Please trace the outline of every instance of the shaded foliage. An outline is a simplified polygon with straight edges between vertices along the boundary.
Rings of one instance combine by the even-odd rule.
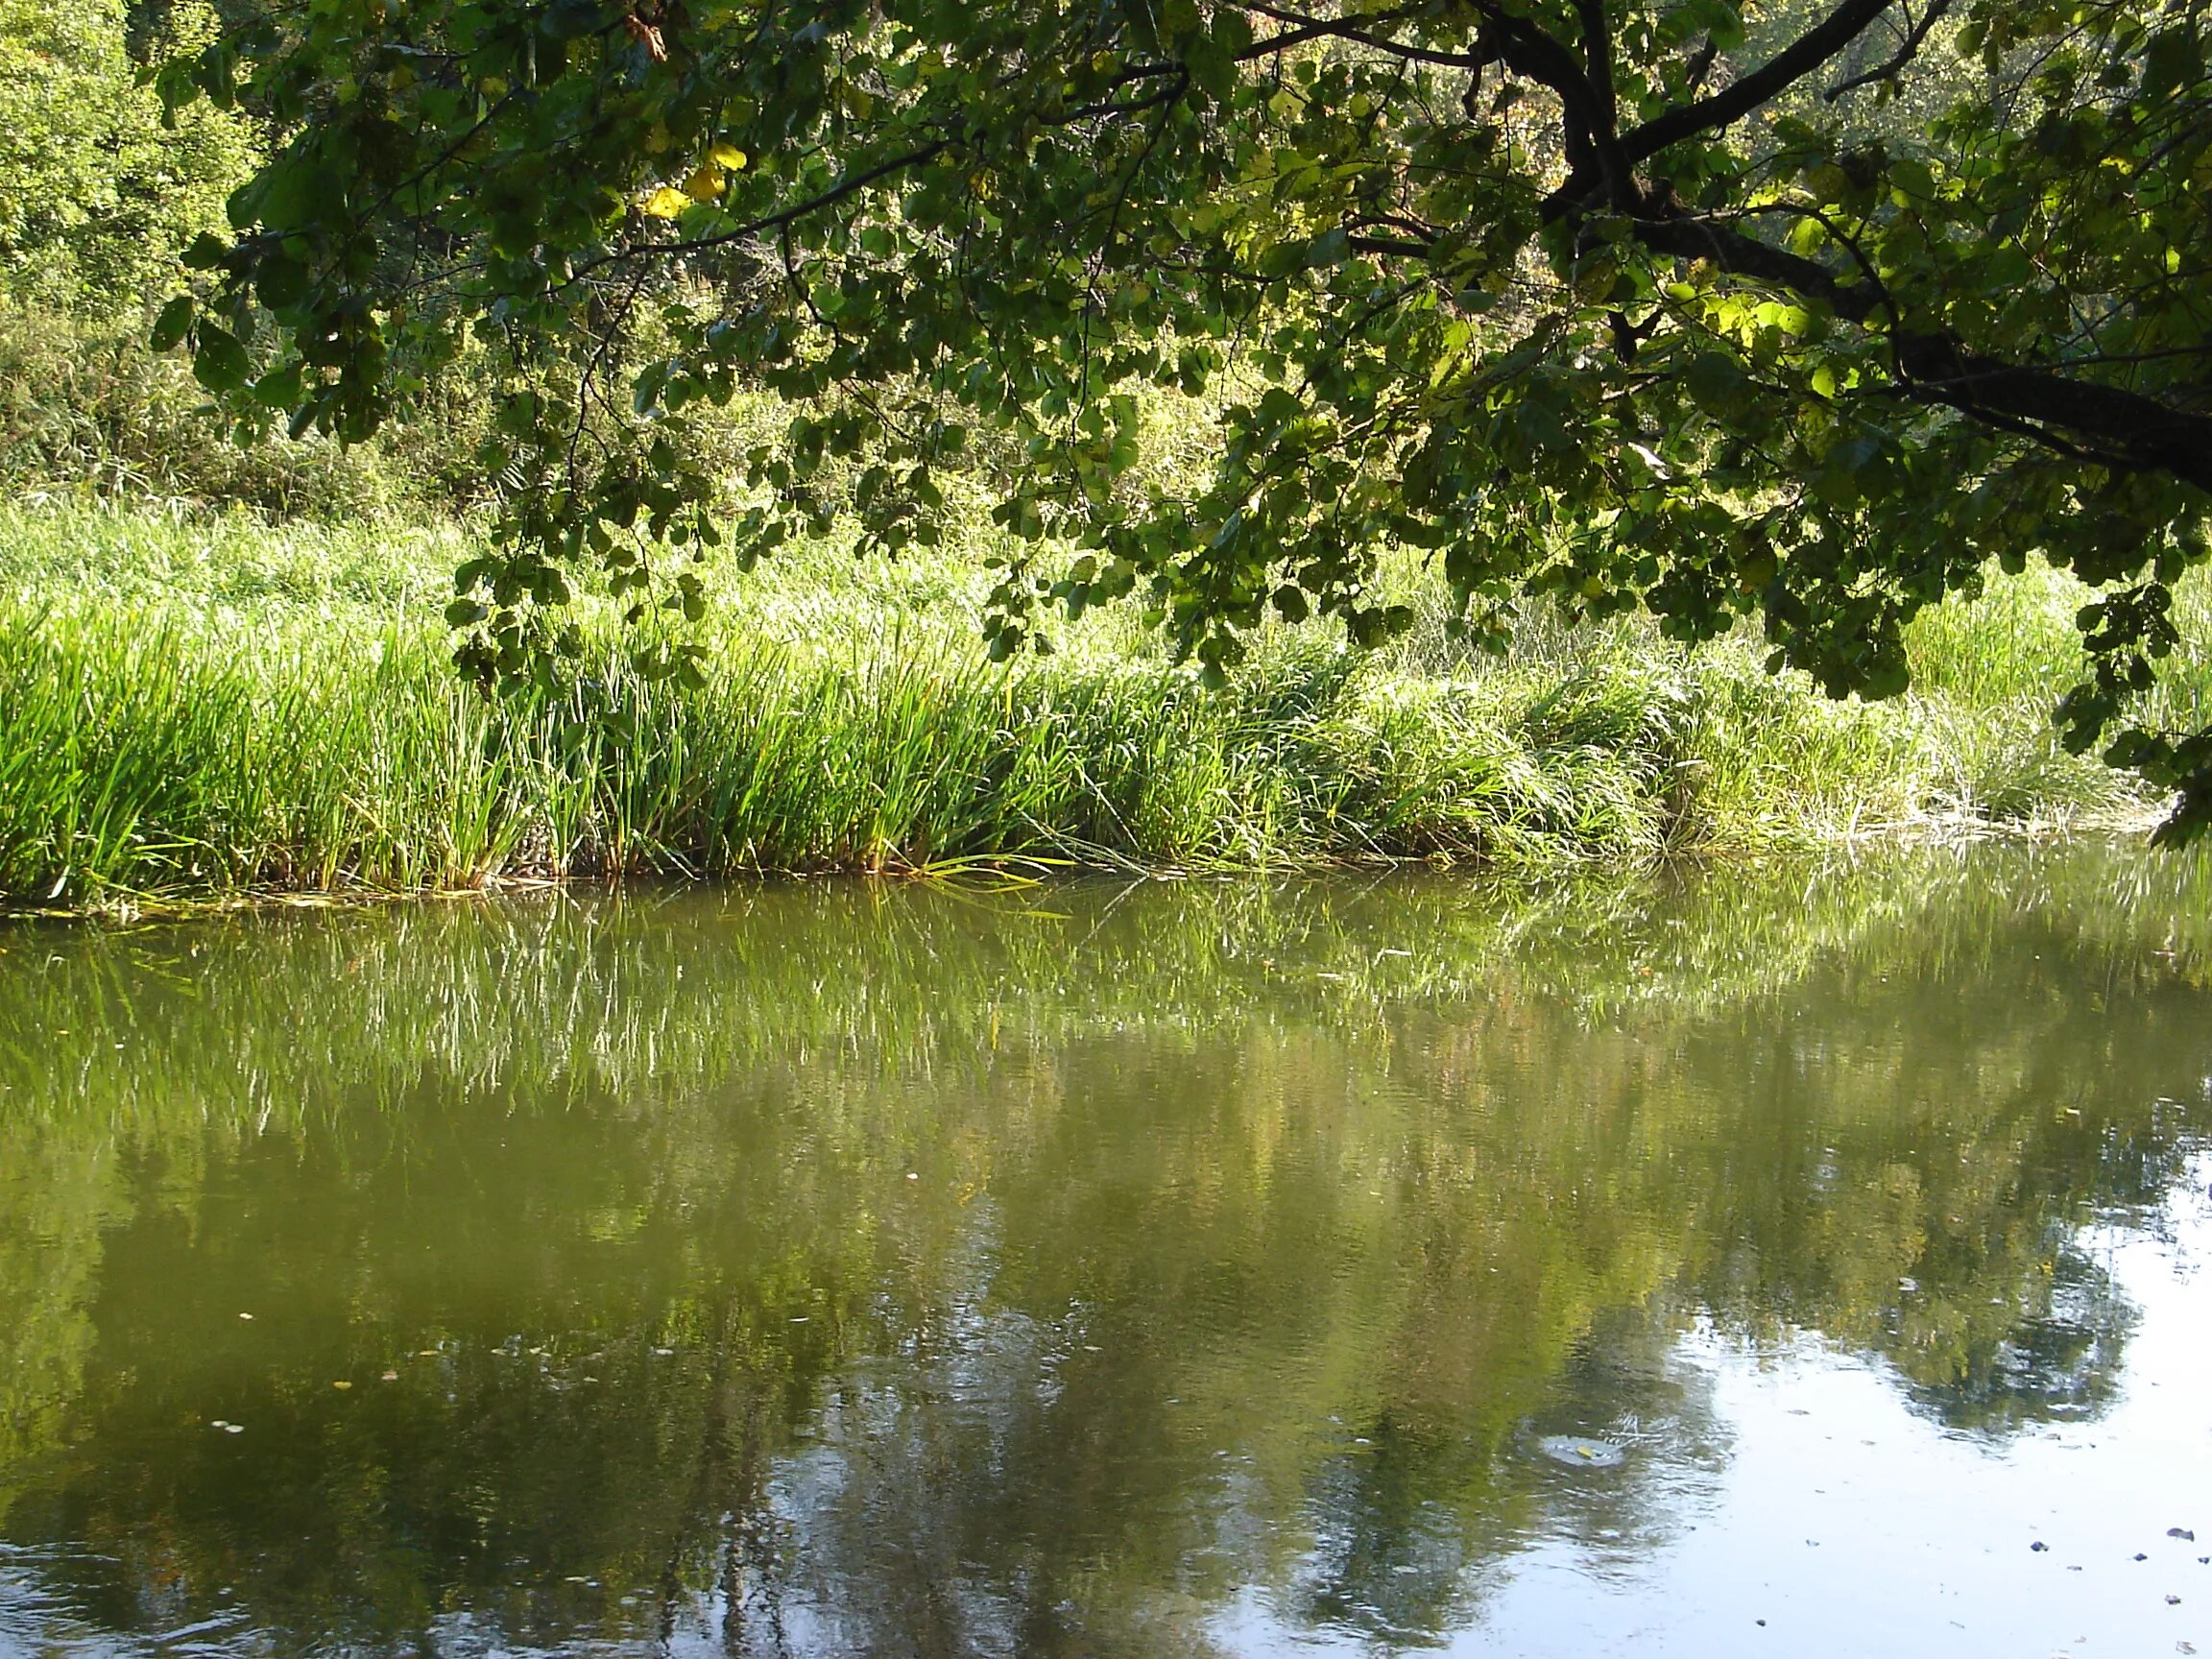
[[[1998,562],[2048,558],[2101,589],[2080,618],[2088,674],[2059,710],[2067,739],[2179,794],[2176,836],[2212,819],[2212,732],[2147,717],[2141,702],[2175,641],[2171,584],[2203,554],[2212,446],[2206,392],[2207,19],[2201,8],[2114,0],[1739,9],[1723,0],[1332,0],[1310,11],[1253,0],[892,0],[877,4],[314,0],[242,27],[163,82],[172,102],[253,100],[285,138],[195,258],[209,285],[163,321],[249,433],[275,423],[365,437],[472,336],[501,340],[544,372],[513,388],[480,465],[508,487],[505,550],[460,572],[463,661],[486,676],[528,672],[580,567],[595,565],[625,598],[695,615],[704,603],[683,553],[728,537],[750,559],[815,522],[824,459],[868,457],[852,505],[875,544],[893,550],[935,538],[943,477],[984,436],[1023,455],[998,512],[1024,539],[1072,543],[1073,563],[1011,558],[991,630],[1004,652],[1035,637],[1034,608],[1143,595],[1182,648],[1217,675],[1265,612],[1335,614],[1363,642],[1405,621],[1370,584],[1381,549],[1426,549],[1459,592],[1469,628],[1496,638],[1517,596],[1551,593],[1591,613],[1643,606],[1689,639],[1759,613],[1776,654],[1839,694],[1902,688],[1904,622]],[[802,400],[787,438],[750,456],[751,506],[731,519],[693,443],[694,416],[754,381]],[[1132,480],[1139,389],[1166,386],[1219,400],[1212,465],[1182,487]],[[273,318],[279,350],[257,359],[248,336]]]

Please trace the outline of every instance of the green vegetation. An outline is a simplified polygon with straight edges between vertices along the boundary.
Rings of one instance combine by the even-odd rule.
[[[1036,637],[1040,609],[1147,598],[1175,648],[1220,682],[1268,616],[1331,615],[1363,644],[1413,624],[1383,573],[1408,548],[1430,555],[1475,636],[1510,647],[1513,606],[1534,595],[1595,617],[1641,610],[1677,639],[1716,638],[1756,615],[1774,656],[1839,695],[1905,689],[1908,623],[1928,606],[2039,559],[2081,578],[2085,673],[2060,705],[2063,734],[2167,796],[2175,837],[2212,825],[2212,724],[2174,723],[2156,681],[2180,641],[2175,587],[2210,547],[2212,9],[2155,0],[301,0],[162,70],[172,106],[257,111],[274,144],[158,325],[247,439],[278,427],[361,440],[453,381],[487,394],[480,469],[503,502],[497,546],[469,564],[451,613],[487,680],[538,672],[585,580],[695,614],[702,596],[654,556],[728,543],[745,560],[821,532],[823,469],[859,467],[849,506],[869,546],[895,551],[943,539],[949,485],[982,472],[998,521],[1020,534],[988,619],[1002,653]],[[1179,477],[1142,474],[1144,397],[1205,398],[1203,455]],[[722,407],[760,387],[791,400],[787,432],[728,465],[712,439]],[[671,668],[699,673],[713,642],[674,640]]]
[[[82,485],[110,492],[227,493],[277,505],[288,492],[267,489],[270,461],[227,452],[209,421],[190,413],[206,400],[180,365],[156,360],[145,342],[155,304],[178,280],[177,250],[224,224],[224,199],[249,173],[258,152],[247,120],[204,108],[182,113],[174,132],[162,130],[160,98],[134,79],[139,63],[204,46],[215,36],[216,21],[204,0],[179,0],[161,9],[159,29],[142,26],[133,55],[127,8],[118,0],[57,7],[35,0],[0,0],[0,483],[20,491]]]
[[[224,202],[257,158],[246,121],[204,107],[186,112],[165,132],[159,96],[136,82],[123,0],[88,0],[62,8],[29,0],[0,0],[0,286],[12,301],[96,316],[132,309],[153,286],[174,280],[177,252],[187,240],[224,224]],[[216,17],[204,0],[174,0],[159,11],[161,28],[139,56],[159,60],[202,49],[217,37]]]
[[[22,902],[85,906],[261,890],[468,886],[499,877],[831,869],[945,870],[975,861],[1264,866],[1431,855],[1518,869],[1769,849],[1904,824],[2140,820],[2152,804],[2104,768],[2062,753],[2045,713],[2070,664],[2073,594],[2056,575],[1934,611],[1914,625],[1919,688],[1887,704],[1832,703],[1798,676],[1767,676],[1750,646],[1727,639],[1689,651],[1626,619],[1594,631],[1529,622],[1503,658],[1471,650],[1448,629],[1449,598],[1412,568],[1401,576],[1402,602],[1423,618],[1385,650],[1356,652],[1318,629],[1273,629],[1221,690],[1205,689],[1133,615],[1109,612],[1059,629],[1055,653],[994,666],[977,640],[994,573],[972,556],[918,555],[890,567],[822,542],[749,573],[713,568],[703,682],[645,678],[633,663],[636,637],[604,613],[565,678],[497,700],[457,680],[432,614],[447,570],[470,549],[456,533],[363,522],[337,529],[101,511],[14,511],[0,518],[0,891]],[[2199,658],[2168,682],[2177,695],[2212,699],[2212,663]]]
[[[1412,12],[1258,53],[1222,87],[1166,99],[1160,172],[1131,161],[1124,229],[1071,203],[1049,122],[1029,178],[985,134],[912,163],[913,225],[866,188],[791,222],[820,328],[758,284],[747,237],[710,260],[693,244],[750,199],[778,203],[926,119],[939,92],[902,78],[937,12],[897,21],[898,53],[843,12],[820,20],[855,57],[746,118],[790,128],[675,208],[557,227],[638,276],[636,305],[569,316],[547,272],[453,263],[382,243],[404,222],[456,256],[564,201],[467,193],[545,164],[508,152],[525,111],[581,169],[667,171],[624,150],[647,110],[685,155],[714,66],[675,91],[616,46],[569,41],[570,68],[490,96],[483,143],[375,203],[330,172],[361,114],[388,141],[396,109],[454,118],[448,93],[515,44],[406,80],[380,31],[461,27],[449,6],[363,22],[361,105],[327,102],[319,45],[221,29],[206,8],[0,4],[0,473],[19,503],[0,517],[0,904],[108,907],[288,889],[404,891],[525,877],[797,869],[955,869],[974,861],[1255,866],[1431,856],[1519,869],[1770,849],[1896,825],[2140,821],[2176,797],[2155,764],[2134,786],[2065,753],[2045,716],[2081,674],[2080,629],[2110,624],[2110,598],[2048,568],[1973,594],[2022,545],[1920,510],[1931,467],[2033,518],[2093,474],[1906,398],[1893,430],[1828,337],[1717,321],[1757,273],[1707,273],[1695,301],[1647,287],[1631,259],[1597,310],[1548,289],[1535,252],[1442,292],[1417,274],[1362,334],[1337,327],[1348,281],[1431,249],[1316,250],[1345,202],[1297,183],[1228,192],[1210,226],[1155,200],[1190,165],[1259,165],[1229,129],[1257,119],[1289,168],[1356,98],[1369,101],[1380,180],[1427,119],[1381,96],[1385,48],[1449,31]],[[1002,276],[1049,212],[1104,262],[1089,289],[1055,275],[1002,315],[956,323],[926,351],[900,330],[890,272],[926,273],[942,168],[956,156]],[[2128,717],[2167,733],[2205,724],[2208,598],[2172,545],[2131,603],[2174,637]],[[1708,350],[1660,438],[1580,407],[1613,370],[1543,367],[1604,313],[1639,329],[1637,398],[1660,397],[1682,350]],[[1832,382],[1833,422],[1793,436],[1810,482],[1760,481],[1730,448],[1798,386]],[[1891,624],[1914,689],[1883,706],[1822,702],[1804,673],[1770,678],[1749,624],[1696,641],[1755,607],[1829,689],[1892,690]],[[2106,480],[2099,545],[2167,547],[2200,497],[2147,530],[2158,487]],[[1273,263],[1231,340],[1194,249]],[[529,669],[494,700],[454,683],[440,617],[460,565],[465,660]],[[1145,46],[1118,20],[1121,85],[1154,47],[1190,57],[1240,13],[1204,6]],[[140,73],[207,80],[243,43],[252,82],[163,115]],[[805,148],[815,100],[861,95],[900,112]],[[1115,274],[1138,224],[1177,244],[1149,301]],[[1528,154],[1492,156],[1501,181],[1560,162],[1524,112],[1497,117]],[[184,276],[170,251],[195,238],[220,309],[161,306]],[[1762,378],[1743,408],[1715,395],[1710,351],[1743,349]],[[1909,173],[1897,108],[1849,99],[1842,133],[1878,132]],[[981,341],[1004,348],[1021,331],[997,391],[946,378]],[[628,84],[599,153],[561,124]],[[633,399],[575,402],[587,348],[590,376],[638,375]],[[559,478],[534,445],[565,419],[578,468]],[[1473,507],[1448,481],[1519,445]],[[1896,516],[1952,538],[1932,568]],[[338,305],[331,363],[296,361]],[[1269,387],[1326,348],[1343,372]],[[1441,373],[1424,389],[1375,377],[1402,360]],[[355,214],[356,253],[332,253],[332,209]],[[1928,204],[1866,208],[1897,238]],[[274,419],[290,396],[313,416],[290,438]],[[1461,430],[1482,384],[1491,436]],[[1645,568],[1661,518],[1681,545]],[[196,358],[150,349],[189,325]],[[537,298],[477,326],[519,284]],[[299,84],[268,80],[297,46]],[[1733,25],[1703,24],[1727,63]]]

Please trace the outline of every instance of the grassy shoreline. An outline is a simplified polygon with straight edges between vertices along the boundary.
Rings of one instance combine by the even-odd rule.
[[[2096,762],[2064,756],[2049,731],[2048,707],[2073,674],[2075,589],[2040,574],[1930,614],[1915,628],[1915,691],[1884,705],[1832,704],[1797,676],[1767,677],[1749,641],[1685,651],[1632,624],[1578,631],[1532,620],[1506,658],[1469,658],[1443,633],[1440,596],[1411,570],[1393,576],[1424,618],[1407,639],[1365,655],[1318,631],[1271,633],[1225,692],[1204,692],[1127,613],[1060,630],[1054,656],[998,668],[982,661],[975,622],[988,577],[976,556],[866,565],[832,544],[796,550],[745,578],[717,569],[705,688],[645,684],[627,667],[618,628],[588,608],[589,650],[559,692],[495,704],[453,680],[436,612],[462,541],[457,532],[367,524],[336,529],[84,507],[0,511],[0,903],[79,911],[254,895],[467,889],[503,880],[803,871],[944,871],[996,864],[1271,868],[1421,858],[1530,871],[1796,848],[1879,829],[2142,823],[2154,806]],[[2212,701],[2212,600],[2197,586],[2170,696]]]

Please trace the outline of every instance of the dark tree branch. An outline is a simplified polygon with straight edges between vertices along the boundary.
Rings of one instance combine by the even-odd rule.
[[[1402,43],[1376,33],[1378,28],[1400,20],[1407,14],[1405,10],[1386,12],[1361,17],[1358,24],[1321,18],[1253,0],[1244,0],[1243,10],[1257,13],[1286,26],[1283,31],[1238,53],[1238,61],[1252,60],[1315,38],[1340,38],[1405,60],[1465,68],[1479,66],[1479,60],[1469,54],[1444,52]]]
[[[1877,298],[1878,305],[1888,312],[1892,325],[1901,327],[1903,320],[1896,302],[1864,252],[1858,237],[1841,226],[1827,211],[1804,204],[1785,202],[1744,210],[1746,215],[1774,213],[1810,218],[1820,225],[1837,244],[1843,248],[1859,270],[1861,280],[1859,285],[1872,292]]]
[[[1946,337],[1898,328],[1891,333],[1900,389],[1906,396],[2035,438],[2056,449],[2124,470],[2166,473],[2212,493],[2212,416],[2184,411],[2136,392],[2074,377],[2058,369],[2012,364],[1976,354]],[[1864,324],[1890,304],[1883,290],[1869,282],[1843,282],[1824,266],[1712,221],[1677,214],[1637,221],[1634,233],[1645,248],[1679,258],[1706,260],[1722,270],[1821,302],[1844,320]]]
[[[1621,146],[1633,165],[1686,138],[1733,124],[1836,57],[1887,10],[1893,0],[1844,0],[1828,17],[1775,57],[1712,97],[1671,109],[1625,134]]]
[[[850,174],[816,195],[790,207],[721,232],[685,242],[636,244],[611,251],[580,264],[568,277],[569,285],[605,267],[639,257],[681,257],[763,234],[771,230],[785,230],[794,223],[855,194],[876,181],[922,164],[951,148],[951,140],[940,138],[868,168]]]
[[[1618,117],[1610,36],[1603,0],[1575,0],[1575,9],[1582,34],[1586,73],[1602,127],[1601,136],[1609,138],[1617,132]]]
[[[1431,252],[1431,243],[1419,240],[1356,234],[1348,236],[1347,243],[1352,252],[1382,256],[1426,258]]]
[[[1894,78],[1913,60],[1930,31],[1951,9],[1954,0],[1931,0],[1928,9],[1919,21],[1911,26],[1897,52],[1877,67],[1847,79],[1829,88],[1824,95],[1825,101],[1833,103],[1859,87]]]
[[[1624,154],[1616,134],[1609,95],[1596,87],[1575,53],[1529,22],[1486,5],[1477,49],[1481,60],[1501,62],[1510,71],[1549,88],[1560,98],[1563,116],[1560,132],[1571,179],[1552,198],[1562,208],[1599,189],[1609,200],[1625,206],[1633,198],[1632,157]]]
[[[1898,360],[1911,396],[1972,415],[1999,417],[2094,441],[2107,464],[2126,470],[2166,472],[2212,494],[2212,417],[2180,410],[2130,391],[1983,357],[1937,336],[1906,334],[1898,338]]]
[[[1679,211],[1637,220],[1634,230],[1640,243],[1654,252],[1688,260],[1703,260],[1735,275],[1747,276],[1816,301],[1846,321],[1863,323],[1885,302],[1883,294],[1871,284],[1843,282],[1823,264],[1754,238],[1723,223]]]
[[[1077,120],[1107,116],[1123,116],[1142,112],[1171,103],[1182,97],[1189,89],[1188,73],[1177,69],[1178,80],[1170,85],[1156,89],[1142,97],[1123,102],[1105,101],[1068,108],[1052,125],[1066,125]]]
[[[1709,32],[1687,66],[1686,84],[1689,90],[1694,93],[1700,88],[1719,55],[1719,45],[1716,37]]]
[[[684,257],[774,231],[780,232],[889,177],[925,164],[955,146],[951,138],[930,141],[870,167],[849,174],[814,196],[782,210],[710,235],[681,242],[635,244],[609,252],[579,265],[568,280],[573,284],[602,268],[637,258],[671,258]],[[1101,116],[1127,116],[1174,102],[1189,89],[1188,74],[1178,64],[1164,71],[1177,77],[1170,84],[1124,102],[1106,101],[1062,110],[1055,124],[1063,126]],[[1155,77],[1159,66],[1145,66],[1138,71],[1124,71],[1120,84]]]

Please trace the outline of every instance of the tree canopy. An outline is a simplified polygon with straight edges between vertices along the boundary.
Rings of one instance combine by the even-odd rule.
[[[200,108],[161,132],[161,104],[133,79],[124,0],[84,0],[62,9],[30,0],[0,0],[0,303],[31,303],[99,314],[137,308],[149,288],[173,281],[177,247],[204,227],[223,224],[225,197],[249,170],[252,141],[244,119]],[[172,56],[208,43],[217,22],[204,0],[173,0],[144,44],[156,53]]]
[[[1334,614],[1363,642],[1398,621],[1369,582],[1382,549],[1423,549],[1452,583],[1478,636],[1500,638],[1515,601],[1549,593],[1583,615],[1645,607],[1686,640],[1760,616],[1775,654],[1838,694],[1903,688],[1902,627],[1920,607],[2040,556],[2097,588],[2080,617],[2087,669],[2057,713],[2066,737],[2179,795],[2169,836],[2212,825],[2212,725],[2148,716],[2157,661],[2176,646],[2171,586],[2204,556],[2212,490],[2212,28],[2200,0],[1790,0],[1743,11],[1727,0],[282,0],[163,73],[170,103],[245,104],[276,135],[268,161],[187,258],[205,278],[159,323],[241,425],[365,436],[476,341],[509,366],[496,437],[480,459],[507,501],[498,550],[459,572],[463,661],[487,675],[526,669],[578,570],[597,565],[638,607],[703,603],[684,562],[724,540],[749,560],[822,515],[822,468],[859,456],[850,507],[883,550],[935,538],[943,474],[981,448],[1003,459],[998,518],[1040,552],[1008,563],[989,627],[1002,655],[1031,637],[1036,608],[1142,596],[1213,677],[1264,615]],[[752,451],[739,511],[698,460],[698,415],[751,384],[794,399],[788,441]],[[1195,479],[1133,473],[1140,393],[1158,386],[1203,397],[1219,439]]]

